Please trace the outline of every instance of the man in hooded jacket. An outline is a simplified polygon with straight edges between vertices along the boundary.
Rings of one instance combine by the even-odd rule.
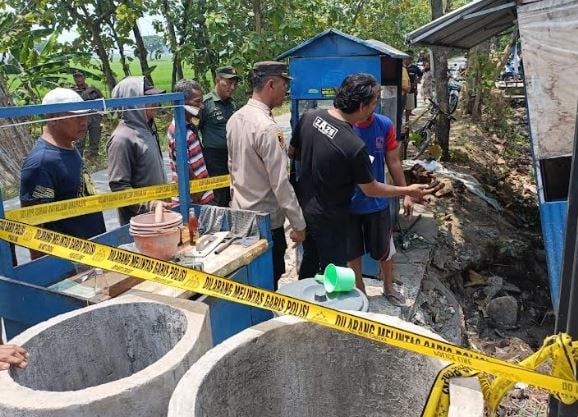
[[[157,104],[145,104],[145,109],[138,109],[134,106],[123,107],[122,117],[107,143],[109,185],[112,191],[118,191],[133,188],[137,188],[167,183],[167,178],[164,168],[164,163],[154,120]],[[166,92],[156,88],[143,76],[130,76],[122,80],[112,91],[112,98],[125,98],[159,94]],[[120,225],[128,224],[132,217],[146,212],[150,209],[148,204],[137,204],[118,209]]]

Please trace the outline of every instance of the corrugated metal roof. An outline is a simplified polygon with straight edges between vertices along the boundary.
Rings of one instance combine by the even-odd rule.
[[[516,22],[516,1],[510,0],[477,0],[435,20],[408,34],[406,38],[413,45],[432,45],[465,49],[469,49],[484,41],[509,29]]]
[[[275,59],[280,60],[288,57],[299,56],[309,56],[312,51],[314,44],[326,40],[323,38],[332,38],[332,44],[337,44],[343,42],[351,43],[360,47],[359,54],[368,55],[386,55],[393,58],[405,59],[408,55],[382,42],[375,40],[363,40],[335,29],[329,29],[318,34],[304,42],[280,55]],[[331,54],[330,50],[325,52]],[[349,48],[348,53],[352,51]]]
[[[370,39],[366,41],[364,41],[374,46],[378,49],[382,51],[391,57],[396,58],[400,58],[402,59],[409,58],[409,55],[404,52],[400,51],[381,41],[374,39]]]

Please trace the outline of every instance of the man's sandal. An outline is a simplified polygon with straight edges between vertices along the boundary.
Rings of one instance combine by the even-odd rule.
[[[393,292],[389,293],[387,293],[383,292],[382,295],[386,298],[389,303],[393,305],[398,307],[402,307],[406,305],[406,300],[404,296],[400,293],[394,290]]]

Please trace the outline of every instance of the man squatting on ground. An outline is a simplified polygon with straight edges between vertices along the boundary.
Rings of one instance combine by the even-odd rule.
[[[415,184],[408,186],[394,186],[377,182],[374,177],[372,165],[366,144],[353,132],[352,125],[369,119],[377,103],[379,88],[375,79],[369,74],[353,74],[346,78],[337,92],[332,110],[320,109],[307,112],[302,116],[291,142],[290,156],[300,158],[301,168],[298,181],[298,195],[307,225],[307,234],[303,245],[304,253],[299,275],[300,279],[312,277],[331,263],[341,266],[346,266],[348,260],[347,251],[349,235],[351,201],[356,184],[366,196],[383,198],[405,195],[418,199],[433,191],[427,184]]]
[[[23,163],[21,172],[20,201],[22,207],[83,197],[95,194],[95,190],[85,169],[84,164],[79,152],[75,146],[75,142],[84,137],[87,131],[88,119],[88,110],[76,110],[71,112],[52,114],[47,114],[48,120],[33,148]],[[102,213],[98,212],[68,218],[43,224],[41,227],[80,238],[87,239],[106,232],[104,220]],[[83,102],[81,96],[69,88],[56,88],[46,93],[41,104],[57,104]],[[31,250],[31,258],[35,259],[45,254]]]
[[[255,62],[252,74],[252,97],[247,104],[234,114],[227,124],[228,165],[231,176],[231,187],[232,207],[270,213],[273,244],[273,263],[274,289],[278,289],[278,280],[285,271],[284,257],[287,246],[284,229],[284,221],[287,216],[293,230],[289,235],[294,242],[302,242],[305,238],[305,220],[289,178],[286,145],[282,132],[272,116],[272,109],[281,106],[287,92],[287,84],[290,78],[287,72],[287,65],[276,61]]]
[[[199,121],[199,116],[204,107],[202,89],[197,81],[184,79],[177,82],[172,90],[175,92],[182,92],[185,97],[185,105],[187,158],[189,170],[189,180],[200,179],[207,178],[209,174],[205,162],[199,138],[199,133],[198,129]],[[170,167],[172,172],[172,181],[178,182],[177,167],[177,160],[176,129],[174,117],[167,130],[170,163]],[[212,190],[191,194],[191,199],[194,204],[207,204],[213,201],[215,197]]]
[[[164,167],[164,162],[154,119],[157,113],[157,103],[146,103],[144,109],[138,109],[134,106],[123,107],[121,119],[107,143],[108,171],[110,189],[114,192],[123,190],[163,184],[168,183]],[[112,91],[112,98],[125,98],[161,94],[166,91],[155,88],[144,76],[130,76],[122,80]],[[128,224],[132,217],[147,212],[153,204],[139,204],[118,208],[120,225]]]
[[[358,186],[356,186],[351,203],[351,216],[348,246],[348,266],[355,271],[357,288],[365,292],[365,287],[362,277],[362,266],[361,257],[366,253],[379,262],[383,280],[383,294],[391,304],[398,306],[405,305],[404,296],[393,288],[393,262],[392,258],[395,253],[392,233],[393,227],[390,216],[389,198],[367,197]],[[386,164],[396,186],[407,186],[399,156],[394,126],[392,121],[384,115],[372,113],[368,120],[356,123],[353,129],[366,145],[372,165],[374,177],[378,182],[385,183],[385,164]],[[403,199],[404,214],[409,216],[413,208],[413,200],[407,195]]]

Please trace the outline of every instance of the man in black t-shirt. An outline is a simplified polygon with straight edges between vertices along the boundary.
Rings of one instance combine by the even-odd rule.
[[[406,194],[419,199],[429,192],[426,185],[413,185],[406,187],[393,186],[377,182],[374,178],[372,164],[365,143],[352,131],[352,124],[368,119],[377,104],[379,89],[375,79],[370,74],[352,74],[344,80],[334,99],[334,108],[328,110],[322,109],[306,112],[302,117],[291,141],[290,157],[302,160],[297,187],[298,196],[307,225],[306,241],[303,243],[304,253],[299,275],[300,279],[312,277],[331,263],[341,266],[347,266],[347,234],[350,212],[349,208],[355,185],[358,185],[365,194],[372,197],[392,197]]]

